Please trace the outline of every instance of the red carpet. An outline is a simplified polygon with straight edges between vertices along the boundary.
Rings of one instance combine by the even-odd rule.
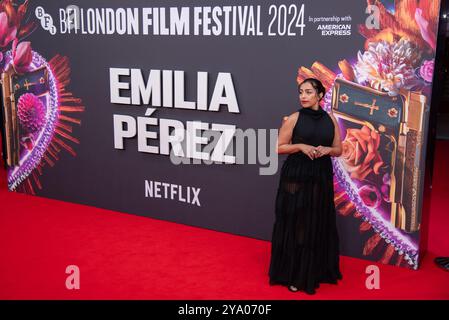
[[[449,141],[438,141],[436,154],[435,177],[431,202],[432,210],[430,219],[429,250],[419,270],[415,271],[378,264],[380,271],[380,290],[368,290],[365,286],[365,268],[374,263],[347,257],[341,258],[341,267],[344,278],[338,285],[322,285],[315,296],[289,292],[285,287],[269,287],[267,273],[271,243],[263,241],[90,207],[8,192],[5,185],[5,172],[1,170],[0,205],[0,299],[341,299],[449,299],[449,273],[436,267],[433,262],[434,257],[441,255],[449,256],[449,204],[447,160],[449,156]],[[77,265],[80,269],[80,290],[68,290],[65,286],[66,276],[65,270],[68,265]]]

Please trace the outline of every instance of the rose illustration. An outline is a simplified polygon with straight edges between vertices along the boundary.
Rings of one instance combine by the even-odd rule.
[[[427,82],[432,82],[434,67],[434,60],[425,60],[420,68],[420,76]]]
[[[383,162],[378,150],[380,142],[380,137],[378,133],[365,126],[360,129],[351,128],[347,130],[345,139],[342,143],[343,152],[342,155],[343,165],[353,179],[363,180],[371,173],[379,174],[379,170]]]

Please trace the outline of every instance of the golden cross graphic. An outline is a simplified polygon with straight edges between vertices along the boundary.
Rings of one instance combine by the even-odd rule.
[[[377,106],[375,105],[376,101],[376,99],[373,99],[373,101],[371,105],[369,104],[362,103],[358,102],[354,102],[354,104],[362,107],[369,108],[370,110],[370,115],[373,115],[373,110],[379,110],[379,106]]]
[[[25,79],[25,81],[23,85],[25,87],[26,87],[27,90],[29,90],[29,86],[35,85],[37,83],[32,83],[27,80],[29,79]]]

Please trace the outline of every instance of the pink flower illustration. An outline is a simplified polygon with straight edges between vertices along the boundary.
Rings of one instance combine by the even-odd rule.
[[[39,98],[35,95],[31,93],[26,93],[21,96],[18,101],[18,115],[20,123],[23,129],[28,133],[36,133],[44,127],[46,119],[46,107]]]
[[[420,68],[420,76],[427,82],[432,82],[434,69],[434,60],[425,60]]]
[[[15,39],[17,34],[17,30],[16,26],[9,26],[8,16],[5,12],[1,12],[0,15],[0,47],[2,48],[7,46],[11,41]]]
[[[17,72],[22,73],[28,69],[32,60],[31,43],[29,42],[22,42],[17,45],[17,40],[14,40],[13,47],[13,63],[15,68]]]
[[[419,26],[422,38],[423,38],[435,52],[436,48],[436,39],[434,34],[430,31],[429,30],[429,22],[423,17],[422,13],[422,9],[418,8],[416,8],[415,15],[415,20],[418,25]]]

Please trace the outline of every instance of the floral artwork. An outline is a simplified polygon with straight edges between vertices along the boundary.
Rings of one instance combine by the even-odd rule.
[[[346,137],[342,143],[342,147],[343,151],[342,156],[343,164],[352,178],[360,180],[364,180],[368,174],[373,173],[377,175],[379,174],[379,169],[383,162],[380,154],[379,153],[380,137],[378,133],[364,126],[360,129],[355,129],[353,128],[347,129]]]
[[[22,41],[36,29],[36,22],[29,18],[28,8],[31,1],[27,0],[19,4],[10,0],[1,0],[0,5],[0,68],[2,73],[11,71],[16,75],[17,81],[12,89],[15,97],[19,130],[19,164],[8,167],[8,186],[10,190],[15,190],[35,195],[36,189],[43,189],[39,178],[49,167],[53,167],[59,159],[59,154],[64,151],[76,156],[73,144],[79,144],[79,140],[73,136],[73,125],[80,125],[81,120],[71,114],[82,113],[84,109],[79,98],[75,98],[66,88],[70,80],[70,68],[66,57],[57,55],[48,60],[32,49],[31,41]],[[34,82],[32,77],[37,77]]]
[[[351,57],[338,62],[338,70],[331,70],[317,60],[310,68],[302,66],[298,69],[297,84],[306,78],[313,77],[321,80],[327,91],[322,107],[330,113],[332,110],[332,92],[336,78],[341,78],[359,85],[382,92],[391,97],[397,97],[408,92],[416,92],[425,96],[430,101],[432,79],[433,79],[438,21],[439,1],[431,0],[396,0],[393,8],[388,10],[381,0],[368,0],[367,5],[376,5],[380,10],[380,29],[369,29],[364,25],[359,25],[358,31],[366,39],[363,47]],[[382,130],[362,124],[357,125],[349,124],[343,119],[339,119],[343,150],[342,156],[333,160],[335,175],[334,183],[335,189],[335,204],[340,217],[347,219],[359,219],[360,238],[365,242],[359,255],[385,263],[417,269],[418,265],[418,234],[404,232],[394,227],[389,221],[389,211],[391,207],[391,160],[395,142],[382,134]],[[387,110],[387,117],[397,120],[401,113],[397,108],[392,107]],[[346,93],[338,97],[338,103],[347,103],[352,100]]]
[[[383,90],[393,95],[397,95],[400,88],[410,89],[414,87],[419,79],[416,78],[414,68],[420,60],[421,54],[416,44],[405,38],[401,38],[398,42],[390,42],[383,40],[369,43],[368,50],[358,53],[358,60],[354,67],[356,78],[358,83],[365,84],[378,90]]]

